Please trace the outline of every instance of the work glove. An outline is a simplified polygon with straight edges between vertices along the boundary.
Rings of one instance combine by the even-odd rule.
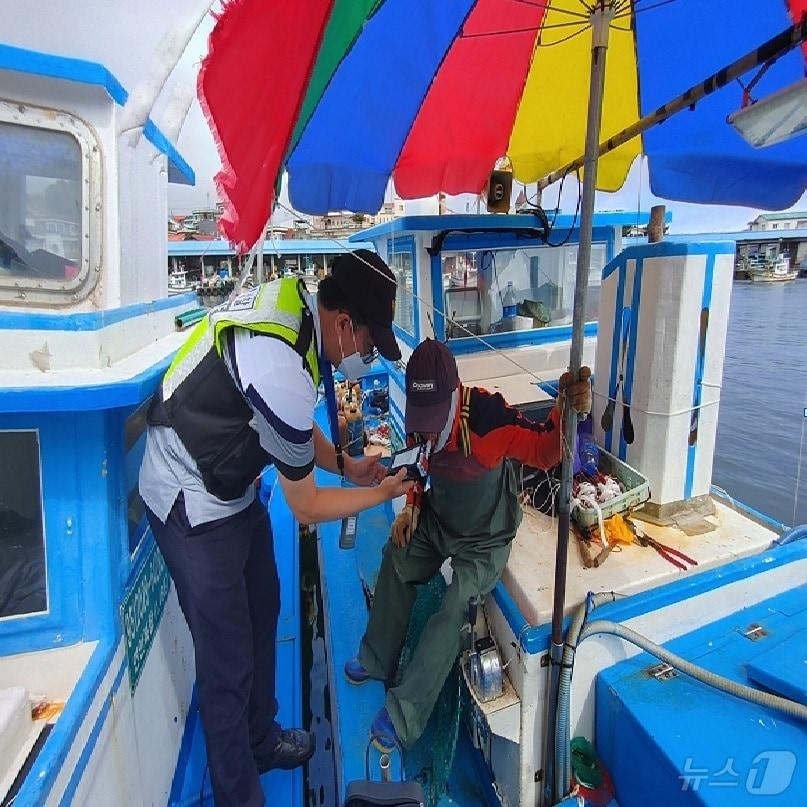
[[[407,505],[403,509],[396,517],[391,528],[391,540],[396,547],[402,548],[408,545],[419,521],[420,509],[413,505]]]
[[[592,408],[592,396],[590,379],[591,371],[589,367],[584,366],[580,368],[579,380],[573,382],[571,372],[564,373],[559,380],[557,406],[562,409],[564,397],[568,395],[572,409],[581,414],[587,414]]]

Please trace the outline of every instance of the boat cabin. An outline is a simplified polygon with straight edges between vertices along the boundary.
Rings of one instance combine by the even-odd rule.
[[[118,133],[127,91],[109,70],[99,63],[0,44],[0,800],[8,796],[17,805],[167,803],[193,686],[191,643],[166,571],[148,529],[136,482],[144,446],[145,404],[185,334],[177,330],[175,318],[198,305],[193,293],[168,297],[166,266],[167,183],[195,181],[192,169],[151,119],[134,147]]]

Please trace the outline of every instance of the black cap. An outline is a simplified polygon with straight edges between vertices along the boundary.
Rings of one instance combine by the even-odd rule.
[[[366,321],[375,346],[383,357],[392,361],[401,359],[401,353],[392,329],[394,314],[397,285],[393,272],[380,256],[368,249],[360,249],[355,251],[339,255],[332,264],[331,274],[342,292]]]
[[[458,370],[454,356],[443,343],[427,338],[414,351],[408,361],[406,371],[406,398],[405,429],[407,433],[440,433],[445,425],[449,414],[452,395],[459,382]]]

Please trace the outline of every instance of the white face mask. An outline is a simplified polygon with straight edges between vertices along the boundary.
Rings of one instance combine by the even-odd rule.
[[[368,372],[375,354],[371,354],[366,358],[359,353],[356,341],[355,332],[351,321],[351,328],[354,344],[354,352],[345,356],[341,338],[341,334],[337,325],[337,332],[342,358],[337,369],[348,381],[353,382],[357,381]]]
[[[458,402],[458,388],[452,394],[450,406],[446,423],[437,438],[433,445],[433,454],[441,451],[445,446],[450,436],[456,413],[456,409]]]

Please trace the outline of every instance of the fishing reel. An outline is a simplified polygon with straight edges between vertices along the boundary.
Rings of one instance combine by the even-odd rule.
[[[478,598],[470,597],[468,607],[470,634],[470,650],[467,661],[470,683],[478,700],[484,703],[500,697],[503,693],[503,667],[498,649],[491,635],[478,638],[476,632],[476,625],[478,609]]]

